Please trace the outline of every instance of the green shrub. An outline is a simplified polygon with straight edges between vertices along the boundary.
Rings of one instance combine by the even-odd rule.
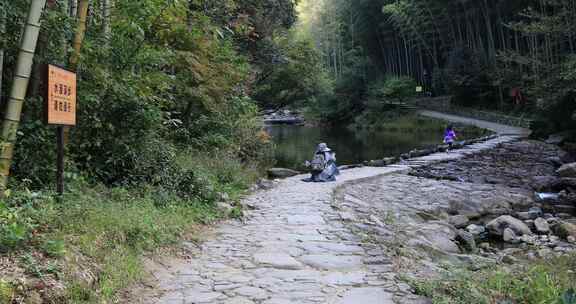
[[[0,279],[0,304],[11,304],[14,296],[14,287],[9,283],[5,281],[3,280],[5,279]]]
[[[433,303],[467,303],[487,304],[492,303],[515,303],[538,304],[544,303],[557,304],[571,303],[574,299],[574,290],[576,286],[576,273],[572,270],[576,268],[576,256],[570,256],[541,261],[535,264],[517,265],[515,269],[510,270],[502,268],[472,272],[463,270],[449,269],[447,273],[437,280],[417,281],[411,281],[417,293],[433,299]]]
[[[7,252],[16,249],[22,245],[29,239],[31,231],[34,227],[32,219],[27,217],[18,209],[13,207],[9,207],[6,203],[0,201],[0,252]]]
[[[383,78],[374,81],[368,85],[368,95],[367,99],[375,99],[384,103],[391,102],[403,102],[416,95],[416,82],[412,78],[404,76],[402,77],[391,76]]]
[[[42,246],[43,251],[49,256],[59,258],[63,257],[66,253],[65,242],[62,240],[45,240]]]

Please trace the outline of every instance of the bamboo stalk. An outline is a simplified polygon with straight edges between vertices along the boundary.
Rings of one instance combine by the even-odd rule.
[[[1,105],[3,95],[2,94],[3,83],[4,61],[4,48],[3,45],[0,49],[0,103]],[[0,13],[0,33],[4,38],[5,33],[6,21],[6,9],[2,6]]]
[[[78,21],[77,28],[73,44],[73,48],[74,50],[69,62],[70,68],[75,71],[77,70],[77,66],[79,61],[82,44],[85,35],[86,29],[86,24],[89,2],[89,0],[80,0],[78,8],[78,14],[79,18]]]
[[[68,52],[68,48],[69,44],[68,40],[65,34],[61,34],[61,39],[60,37],[61,43],[61,50],[60,64],[65,65]],[[61,9],[66,15],[69,15],[69,0],[62,0],[58,3],[60,3]]]
[[[70,15],[71,17],[75,17],[77,16],[78,4],[78,0],[70,0]]]
[[[26,93],[30,79],[31,72],[39,34],[41,26],[40,19],[47,0],[32,0],[30,6],[18,56],[14,78],[10,95],[2,124],[2,129],[1,133],[2,143],[0,153],[0,189],[3,193],[6,189],[15,146],[20,119],[24,101],[26,97]]]
[[[105,46],[108,47],[110,43],[111,35],[112,31],[111,24],[111,19],[112,1],[114,0],[103,0],[103,16],[102,29],[105,42]]]

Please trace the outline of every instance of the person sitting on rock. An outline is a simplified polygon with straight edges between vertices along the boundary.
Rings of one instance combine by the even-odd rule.
[[[311,172],[311,177],[304,180],[304,181],[309,182],[330,182],[336,180],[336,176],[340,174],[339,170],[336,164],[336,160],[335,153],[328,147],[326,143],[322,143],[317,146],[316,151],[312,160],[306,162],[306,166],[310,168]]]

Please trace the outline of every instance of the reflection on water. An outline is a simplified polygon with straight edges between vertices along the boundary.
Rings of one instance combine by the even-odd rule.
[[[357,164],[367,160],[381,159],[385,157],[396,156],[416,148],[423,148],[438,145],[442,140],[442,132],[432,131],[403,132],[399,131],[355,132],[342,127],[329,128],[325,127],[315,127],[283,125],[266,126],[277,147],[276,152],[277,166],[296,169],[303,169],[303,162],[310,159],[317,144],[325,141],[336,153],[338,164]],[[466,139],[466,133],[461,138]]]

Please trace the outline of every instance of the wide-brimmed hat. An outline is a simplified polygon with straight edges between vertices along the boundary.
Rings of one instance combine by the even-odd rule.
[[[327,145],[326,143],[320,143],[317,148],[317,152],[327,152],[332,151]]]

